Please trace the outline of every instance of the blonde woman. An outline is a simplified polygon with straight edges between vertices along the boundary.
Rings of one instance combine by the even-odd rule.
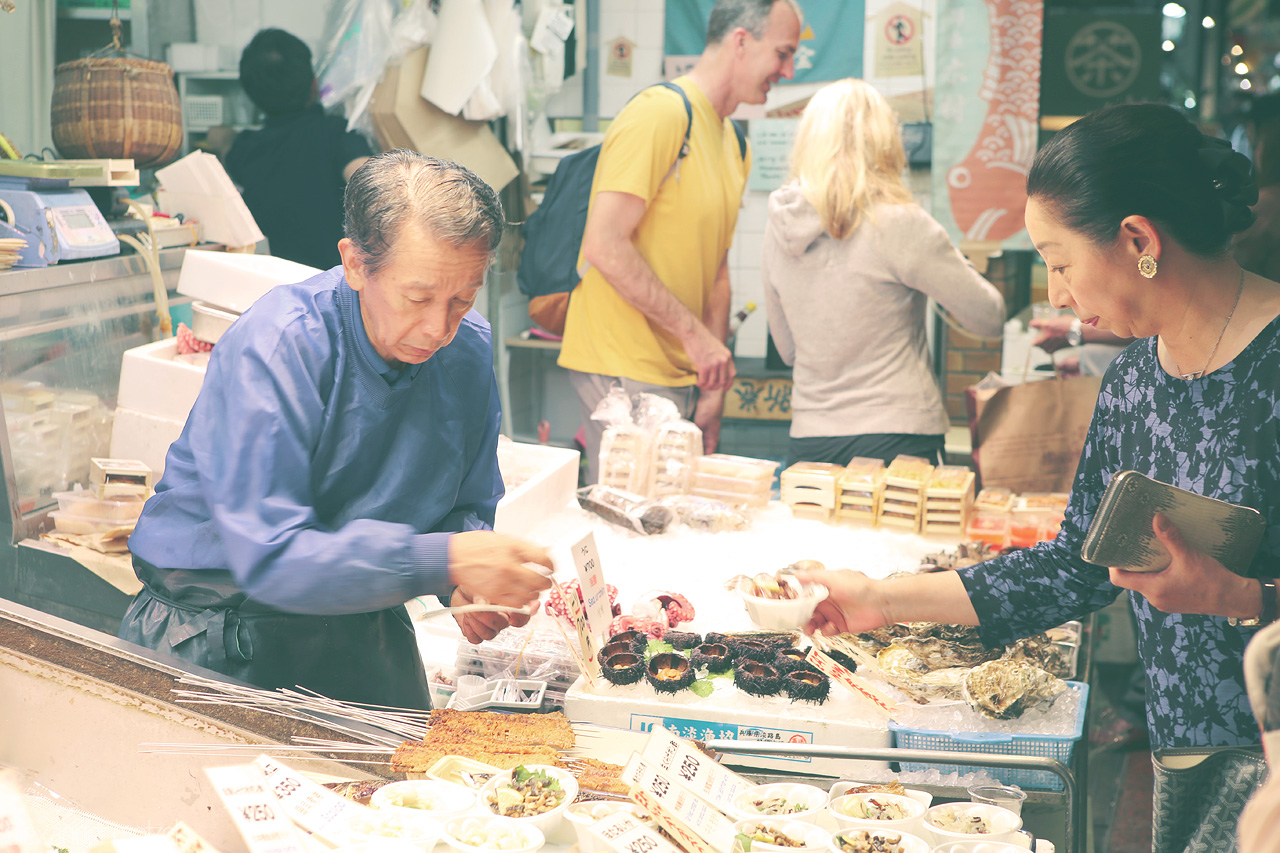
[[[793,150],[790,182],[771,194],[762,263],[762,275],[770,330],[780,355],[795,369],[788,463],[804,460],[845,464],[856,455],[891,460],[901,452],[939,460],[949,420],[929,360],[926,339],[926,302],[931,297],[948,310],[965,329],[984,336],[999,336],[1006,313],[1002,296],[958,252],[941,226],[913,200],[901,177],[907,163],[895,114],[877,90],[859,80],[847,79],[827,85],[812,97],[799,124]]]

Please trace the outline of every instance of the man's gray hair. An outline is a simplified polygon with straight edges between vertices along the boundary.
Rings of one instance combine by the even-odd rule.
[[[369,270],[376,273],[389,261],[395,242],[408,224],[416,225],[437,239],[456,247],[481,247],[492,256],[500,243],[505,223],[502,206],[494,190],[470,170],[455,162],[423,155],[407,149],[397,149],[373,156],[355,172],[347,184],[344,197],[345,235],[352,240]]]
[[[802,12],[796,0],[717,0],[710,14],[706,38],[706,45],[717,44],[736,28],[740,27],[748,31],[755,39],[763,38],[767,19],[775,4],[784,2],[793,9],[798,17],[802,19]]]

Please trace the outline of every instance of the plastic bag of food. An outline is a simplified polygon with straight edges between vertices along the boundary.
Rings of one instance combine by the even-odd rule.
[[[577,490],[578,503],[585,509],[617,525],[645,535],[662,534],[674,520],[676,514],[671,508],[649,500],[640,495],[611,487],[597,484]]]
[[[660,504],[673,509],[680,523],[696,530],[712,532],[739,531],[747,529],[751,523],[749,517],[742,511],[718,500],[689,495],[675,495],[661,499]]]

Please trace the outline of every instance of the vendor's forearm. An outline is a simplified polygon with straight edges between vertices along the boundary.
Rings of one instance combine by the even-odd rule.
[[[889,623],[934,622],[945,624],[978,625],[979,621],[960,576],[952,570],[891,579],[881,582],[879,593],[884,596],[884,612]]]

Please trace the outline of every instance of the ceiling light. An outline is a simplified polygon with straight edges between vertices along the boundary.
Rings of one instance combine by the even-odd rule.
[[[1164,5],[1163,10],[1163,16],[1171,18],[1181,18],[1185,16],[1186,11],[1179,3],[1169,2]]]

